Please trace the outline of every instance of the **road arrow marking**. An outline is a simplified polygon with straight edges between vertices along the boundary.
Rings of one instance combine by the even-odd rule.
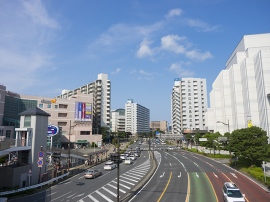
[[[200,178],[199,177],[199,176],[197,172],[196,173],[196,177]]]
[[[164,171],[163,174],[159,177],[163,177],[165,173]]]
[[[230,174],[234,176],[233,177],[237,178],[238,177],[234,174],[236,173],[232,173]]]
[[[178,174],[178,178],[182,177],[181,176],[181,171],[179,176]]]
[[[219,177],[213,172],[214,176],[217,178]]]

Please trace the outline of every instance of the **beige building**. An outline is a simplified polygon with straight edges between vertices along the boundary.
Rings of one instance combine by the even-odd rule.
[[[93,128],[107,127],[109,131],[110,126],[111,104],[111,83],[109,79],[108,81],[108,75],[102,73],[98,75],[98,79],[93,82],[90,83],[80,87],[73,90],[63,90],[61,95],[57,96],[57,99],[68,99],[75,95],[79,93],[86,94],[91,94],[93,95],[92,110],[93,118],[92,123],[93,121]]]
[[[150,123],[150,127],[152,131],[154,131],[158,129],[161,131],[167,132],[167,121],[151,121]]]
[[[21,99],[30,100],[37,100],[37,107],[41,109],[51,115],[49,118],[48,123],[49,125],[53,125],[61,127],[61,134],[62,132],[61,141],[63,146],[67,147],[70,139],[71,145],[86,143],[84,144],[95,142],[97,146],[102,146],[102,135],[99,135],[97,130],[92,127],[92,114],[93,98],[92,94],[84,94],[78,93],[66,99],[53,98],[34,96],[20,95]]]

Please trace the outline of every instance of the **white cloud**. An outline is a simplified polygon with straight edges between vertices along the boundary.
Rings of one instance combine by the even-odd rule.
[[[188,19],[186,19],[185,22],[188,26],[198,28],[198,31],[207,32],[214,31],[218,29],[220,27],[218,26],[211,26],[207,23],[200,20]]]
[[[194,76],[194,72],[187,69],[184,69],[182,66],[182,64],[184,64],[188,65],[190,63],[182,63],[178,62],[180,63],[174,63],[171,65],[169,70],[174,72],[180,77],[190,77]]]
[[[138,51],[137,52],[137,57],[141,58],[153,55],[153,53],[150,47],[148,46],[152,43],[146,39],[142,39],[144,40],[140,43],[140,47]]]
[[[29,16],[33,22],[34,22],[37,24],[55,29],[56,29],[60,28],[59,24],[54,19],[50,18],[45,8],[42,4],[41,0],[39,0],[31,1],[23,0],[21,1],[24,7],[24,14]]]
[[[187,51],[186,53],[186,57],[191,58],[189,59],[194,59],[202,61],[204,61],[204,60],[212,58],[212,56],[210,52],[208,51],[204,53],[200,53],[199,51],[195,50],[190,50],[192,51]]]
[[[179,42],[184,40],[186,38],[184,37],[180,37],[177,35],[168,35],[161,38],[161,49],[162,49],[177,53],[184,53],[185,51],[185,47],[183,45],[179,44]]]
[[[181,9],[175,8],[177,9],[173,9],[169,11],[167,15],[165,15],[166,18],[170,18],[176,16],[180,16],[183,12],[183,10]]]
[[[49,16],[45,8],[42,4],[40,0],[35,1],[8,1],[4,4],[1,4],[0,11],[1,15],[0,22],[1,26],[0,30],[0,62],[1,82],[9,88],[18,92],[30,88],[35,85],[45,85],[41,78],[44,78],[44,73],[48,72],[54,68],[52,62],[53,56],[52,52],[48,53],[47,47],[54,39],[55,30],[60,28],[59,24]]]
[[[99,36],[98,39],[89,45],[89,48],[92,52],[94,49],[103,50],[105,46],[107,51],[116,51],[115,47],[131,45],[130,44],[136,43],[142,39],[143,38],[148,38],[150,35],[163,27],[163,23],[162,22],[158,22],[148,26],[141,26],[133,25],[121,24],[117,24],[112,26],[106,31]]]
[[[119,73],[121,70],[121,68],[116,68],[115,71],[111,72],[113,75]]]

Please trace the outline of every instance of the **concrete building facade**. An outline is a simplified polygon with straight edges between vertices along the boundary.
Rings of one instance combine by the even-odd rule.
[[[134,103],[132,99],[129,99],[125,105],[125,132],[131,132],[133,136],[136,136],[141,135],[144,133],[149,133],[150,131],[150,110],[143,106],[137,103]]]
[[[222,135],[226,132],[248,127],[248,123],[260,127],[267,132],[267,133],[270,138],[270,57],[270,33],[267,34],[245,35],[238,44],[226,63],[226,67],[219,74],[212,85],[212,90],[210,93],[210,108],[208,108],[206,113],[207,127],[209,131],[219,131]]]
[[[167,121],[151,121],[150,123],[150,127],[152,131],[154,131],[158,129],[166,133],[167,131],[168,125]]]
[[[172,128],[172,134],[182,134],[183,130],[189,129],[190,130],[205,130],[205,119],[204,114],[207,108],[207,98],[206,79],[196,78],[176,78],[174,81],[174,85],[172,90],[171,99],[171,106]]]
[[[78,94],[78,93],[85,94],[92,94],[93,96],[93,130],[97,130],[101,127],[106,127],[110,128],[110,124],[111,102],[111,83],[109,79],[108,81],[108,75],[102,73],[98,75],[98,79],[86,85],[80,87],[73,90],[63,90],[61,95],[57,96],[57,98],[66,99]]]
[[[125,132],[125,109],[118,109],[116,110],[111,112],[111,132]]]

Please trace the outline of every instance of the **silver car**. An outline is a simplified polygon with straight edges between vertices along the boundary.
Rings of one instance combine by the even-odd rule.
[[[92,179],[97,177],[103,174],[102,173],[100,170],[87,170],[84,174],[84,178],[87,179]]]

